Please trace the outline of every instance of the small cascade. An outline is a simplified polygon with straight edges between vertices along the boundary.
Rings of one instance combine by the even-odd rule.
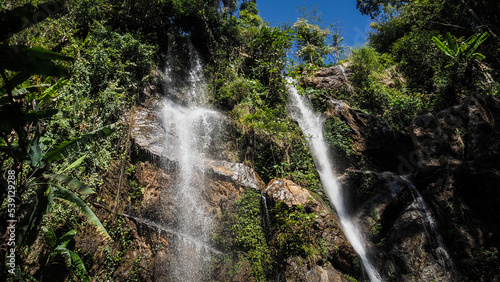
[[[268,208],[267,199],[265,195],[261,194],[262,206],[262,211],[264,222],[266,235],[269,239],[272,235],[272,225],[270,216]]]
[[[354,94],[354,90],[350,83],[349,84],[349,80],[346,72],[344,67],[342,65],[338,65],[341,71],[343,76],[346,81],[346,84],[350,93],[353,94]],[[353,98],[354,100],[354,95]]]
[[[172,281],[203,281],[207,279],[207,270],[210,264],[211,252],[199,246],[209,246],[210,238],[212,231],[212,217],[208,207],[208,183],[205,177],[205,161],[210,157],[209,153],[215,138],[219,134],[222,127],[222,119],[219,113],[207,107],[207,101],[206,84],[203,78],[202,66],[196,53],[192,50],[189,55],[189,65],[185,66],[183,78],[185,82],[180,85],[176,84],[171,67],[167,67],[166,72],[167,93],[171,93],[164,101],[163,108],[161,109],[162,125],[166,132],[164,143],[165,155],[171,156],[172,160],[177,164],[177,176],[173,184],[169,189],[174,198],[175,230],[170,232],[178,235],[171,244],[171,249],[176,254],[168,269]]]
[[[328,146],[323,137],[323,121],[321,117],[314,112],[308,104],[306,98],[300,95],[294,85],[295,81],[291,78],[287,78],[287,84],[290,100],[289,108],[292,116],[298,123],[307,139],[312,154],[322,183],[326,193],[330,201],[333,205],[338,215],[342,229],[344,233],[359,257],[370,281],[381,281],[381,278],[369,258],[367,245],[352,217],[349,213],[345,204],[344,196],[339,186],[333,169],[334,167],[329,153]]]
[[[438,255],[442,263],[451,270],[454,271],[454,265],[452,260],[447,251],[442,237],[439,231],[437,224],[434,219],[428,207],[423,198],[419,192],[410,180],[406,177],[402,176],[403,181],[410,187],[413,196],[417,205],[423,210],[423,214],[428,224],[423,223],[426,234],[429,239],[433,238],[436,245]],[[427,228],[427,224],[428,225],[430,229],[430,234]]]

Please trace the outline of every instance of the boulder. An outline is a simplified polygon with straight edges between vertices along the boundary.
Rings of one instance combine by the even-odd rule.
[[[293,182],[289,180],[285,179],[272,179],[263,192],[267,194],[272,201],[277,202],[283,201],[288,207],[299,205],[304,205],[313,200],[311,193],[307,190],[297,185]]]
[[[348,83],[348,78],[351,74],[349,69],[347,65],[338,65],[330,67],[324,68],[319,68],[310,74],[306,73],[303,77],[303,81],[306,87],[313,87],[319,89],[328,89],[339,90]]]

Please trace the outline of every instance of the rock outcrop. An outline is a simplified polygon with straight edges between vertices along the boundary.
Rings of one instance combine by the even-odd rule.
[[[269,196],[272,201],[277,202],[283,201],[288,207],[299,205],[304,205],[312,201],[313,197],[309,191],[297,185],[290,180],[282,179],[273,179],[267,186],[263,192]]]
[[[459,280],[463,278],[494,282],[500,273],[498,258],[500,213],[493,208],[500,203],[500,150],[498,146],[500,138],[500,102],[497,98],[472,95],[461,105],[455,106],[435,114],[425,113],[415,118],[409,130],[409,134],[391,130],[389,126],[372,116],[353,108],[341,101],[329,100],[325,118],[337,118],[350,128],[349,138],[354,142],[353,147],[360,159],[337,165],[341,185],[347,193],[350,204],[372,242],[376,264],[384,279],[392,281],[413,280]],[[359,276],[360,268],[355,266],[356,255],[339,227],[335,214],[325,202],[315,194],[286,179],[273,179],[266,186],[254,170],[242,163],[232,162],[223,159],[206,161],[203,165],[209,184],[202,203],[214,216],[215,224],[228,216],[229,208],[245,194],[246,187],[260,191],[266,200],[271,227],[268,236],[269,244],[276,244],[279,230],[272,229],[275,219],[276,205],[281,203],[291,212],[301,211],[311,220],[306,237],[311,254],[307,256],[293,253],[280,263],[278,278],[298,281],[346,281],[346,273]],[[154,269],[168,264],[172,255],[167,247],[154,252],[153,244],[169,244],[169,227],[175,227],[175,212],[169,205],[168,183],[176,177],[176,155],[158,146],[166,136],[153,110],[136,109],[132,134],[135,146],[151,159],[169,164],[167,171],[144,163],[136,168],[136,177],[145,189],[142,204],[131,210],[129,221],[137,226],[137,246],[129,258],[141,251],[156,267],[143,266],[161,279],[161,273]],[[243,269],[233,279],[252,279],[251,266],[234,258],[216,267],[215,277],[228,277],[227,272],[237,264]],[[316,80],[309,78],[309,82],[322,87],[339,87],[333,77],[329,82],[324,78],[339,76],[337,68],[317,71]],[[163,230],[146,243],[142,237],[156,230]],[[220,232],[232,232],[223,224],[216,228]],[[263,223],[265,215],[263,210],[261,215]]]
[[[345,65],[337,65],[332,67],[324,68],[320,68],[311,72],[312,73],[306,73],[303,77],[303,81],[305,86],[312,87],[319,89],[328,89],[339,90],[349,82],[348,79],[351,74],[347,66]]]
[[[472,95],[461,105],[446,109],[435,115],[428,113],[415,118],[410,131],[415,147],[415,156],[411,161],[415,168],[415,183],[436,216],[444,238],[450,250],[450,254],[461,274],[468,278],[478,281],[499,281],[500,271],[498,251],[500,247],[500,229],[496,223],[500,221],[500,212],[496,208],[500,203],[500,141],[500,99],[490,96]]]
[[[399,173],[401,156],[409,154],[413,148],[411,141],[408,135],[396,130],[392,130],[387,124],[373,116],[366,113],[360,110],[352,108],[346,103],[340,100],[329,99],[327,102],[327,110],[325,113],[325,118],[337,118],[351,129],[349,136],[343,136],[353,141],[352,147],[361,158],[354,158],[354,160],[338,160],[337,164],[339,172],[351,167],[367,167],[371,170],[382,171],[389,171]]]
[[[342,231],[338,223],[338,219],[336,215],[331,209],[322,199],[291,181],[286,179],[272,179],[263,191],[263,192],[270,201],[272,206],[280,202],[285,204],[288,208],[292,209],[297,206],[304,207],[306,213],[311,215],[312,221],[307,229],[312,232],[307,232],[306,241],[302,244],[313,246],[318,242],[322,242],[323,254],[316,254],[307,259],[300,257],[294,256],[287,259],[288,266],[285,270],[284,274],[287,280],[302,281],[333,281],[320,279],[345,279],[341,273],[349,273],[355,275],[359,275],[360,271],[354,262],[357,258],[355,253]],[[323,265],[326,261],[327,265]]]
[[[389,126],[372,116],[350,107],[343,101],[327,100],[328,106],[325,117],[339,119],[350,128],[349,137],[353,143],[352,147],[358,155],[354,159],[337,163],[338,173],[345,172],[341,179],[344,190],[349,192],[349,198],[354,211],[363,222],[367,233],[377,249],[378,268],[387,280],[398,281],[415,279],[451,281],[455,280],[498,281],[500,270],[499,250],[500,232],[497,223],[500,219],[500,212],[494,208],[500,204],[500,141],[500,98],[472,94],[462,103],[437,113],[423,113],[414,119],[407,133],[390,130]],[[341,79],[338,70],[321,69],[318,74],[304,80],[305,85],[338,90]],[[419,191],[428,211],[418,204]],[[433,221],[439,235],[434,234],[429,221]],[[438,244],[436,236],[441,236],[442,246]]]
[[[349,273],[354,276],[360,276],[360,268],[354,263],[356,255],[340,229],[335,215],[325,203],[311,192],[286,179],[274,179],[267,186],[253,169],[242,163],[236,163],[225,160],[207,160],[202,164],[205,174],[208,190],[203,193],[203,202],[198,203],[213,215],[214,232],[231,236],[231,226],[226,226],[224,220],[231,218],[235,204],[244,194],[247,187],[260,192],[267,198],[271,207],[282,201],[291,210],[298,206],[306,207],[304,213],[316,216],[309,227],[316,232],[310,232],[309,246],[317,246],[321,241],[322,254],[317,250],[311,257],[291,256],[280,267],[283,277],[302,277],[306,281],[316,280],[321,281],[345,281],[344,273]],[[144,196],[139,204],[128,207],[125,211],[125,218],[138,229],[134,241],[142,242],[142,253],[147,254],[148,261],[154,262],[154,266],[144,266],[158,280],[165,279],[163,272],[173,254],[168,246],[170,241],[176,235],[175,199],[169,187],[176,178],[177,169],[176,152],[164,147],[165,139],[172,139],[161,125],[161,116],[154,105],[149,105],[149,109],[139,107],[134,110],[131,132],[132,140],[138,154],[136,158],[143,161],[135,168],[135,177],[144,189]],[[240,279],[237,277],[252,277],[249,268],[243,267],[244,263],[232,259],[225,263],[217,265],[213,277],[228,277],[228,271],[234,268],[237,262],[242,271],[231,279]],[[145,241],[140,232],[145,232],[143,236],[148,236],[157,229],[158,235]],[[164,247],[154,253],[154,244],[160,244]],[[273,245],[274,234],[270,234],[269,243]],[[298,261],[306,262],[300,267],[296,266]],[[211,247],[217,253],[223,253],[214,246]],[[125,264],[121,268],[126,269],[131,265]],[[159,166],[153,165],[149,162],[156,162]],[[129,250],[135,254],[138,250]],[[117,273],[126,274],[122,271]]]

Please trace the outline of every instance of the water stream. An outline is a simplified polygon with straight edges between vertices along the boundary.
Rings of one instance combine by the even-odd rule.
[[[342,65],[338,65],[345,80],[345,84],[346,84],[351,95],[353,95],[352,98],[354,101],[354,90],[349,81],[349,79],[346,72],[344,67]]]
[[[408,178],[402,176],[403,181],[405,181],[410,188],[413,196],[417,205],[423,210],[423,215],[427,221],[428,225],[430,229],[430,234],[425,223],[423,224],[427,237],[432,240],[433,238],[436,245],[436,250],[440,260],[442,264],[449,268],[450,270],[454,271],[454,265],[452,260],[446,249],[443,239],[439,230],[437,224],[432,215],[432,214],[423,198],[418,190]]]
[[[209,249],[199,246],[209,246],[212,222],[212,218],[208,209],[207,196],[208,186],[205,176],[204,162],[208,157],[210,147],[221,126],[221,118],[219,113],[208,108],[207,101],[206,85],[203,76],[201,63],[194,51],[190,55],[189,65],[184,66],[188,71],[186,82],[178,86],[172,76],[171,69],[167,66],[166,73],[166,85],[170,92],[177,94],[165,97],[161,111],[162,125],[166,131],[166,138],[164,142],[165,149],[177,164],[177,176],[171,189],[174,198],[176,222],[175,230],[176,234],[181,234],[171,244],[171,249],[175,255],[169,266],[169,275],[173,281],[204,281],[207,277],[206,272],[210,264],[211,253]]]
[[[328,146],[325,141],[323,135],[323,121],[320,115],[316,114],[311,108],[306,98],[300,95],[294,85],[296,83],[290,78],[288,78],[288,90],[290,98],[290,102],[289,106],[292,116],[298,123],[307,139],[312,154],[322,183],[325,189],[327,196],[337,212],[342,230],[358,255],[370,281],[381,281],[381,278],[369,258],[367,250],[367,246],[363,236],[360,233],[350,214],[348,214],[342,191],[338,184],[334,171],[334,167],[329,153]]]
[[[271,238],[272,234],[272,226],[271,219],[268,207],[267,200],[266,196],[265,196],[262,194],[261,193],[262,211],[264,222],[265,232],[267,237],[270,238]]]

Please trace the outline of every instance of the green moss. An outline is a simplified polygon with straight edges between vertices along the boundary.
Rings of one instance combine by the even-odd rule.
[[[349,137],[352,133],[352,129],[346,124],[337,117],[330,117],[326,122],[324,130],[325,138],[327,142],[334,150],[338,154],[340,158],[346,158],[353,159],[356,154],[352,147],[354,141]]]
[[[315,247],[311,248],[311,243],[315,243],[313,241],[311,226],[314,220],[318,215],[306,212],[304,207],[300,205],[289,208],[284,202],[279,202],[269,210],[273,218],[275,231],[273,238],[273,243],[276,249],[276,255],[278,260],[286,260],[286,258],[299,255],[300,256],[307,257],[316,253]]]
[[[266,281],[266,276],[271,272],[271,254],[266,242],[265,234],[261,222],[261,195],[255,190],[251,188],[246,188],[246,192],[242,198],[235,202],[236,211],[237,213],[232,226],[232,231],[234,238],[234,243],[238,250],[243,256],[250,263],[254,277],[258,281]]]

